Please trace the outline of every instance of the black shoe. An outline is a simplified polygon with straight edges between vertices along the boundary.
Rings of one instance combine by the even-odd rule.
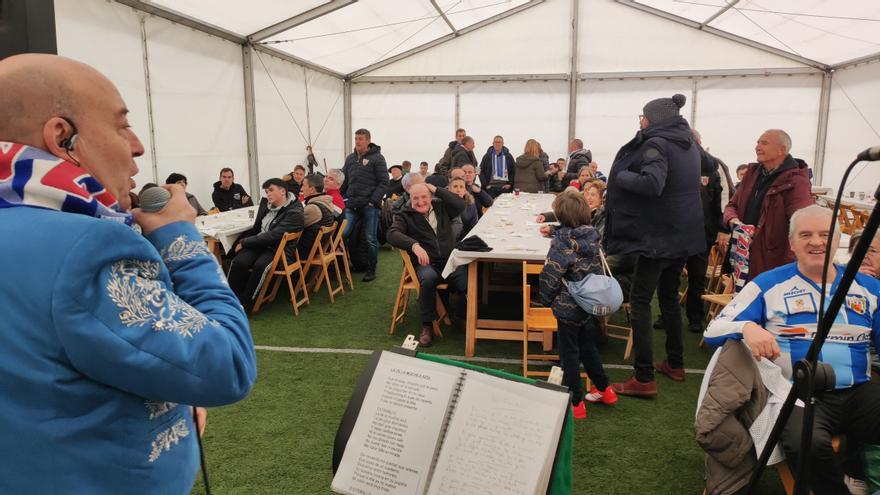
[[[701,322],[690,322],[688,326],[688,330],[693,333],[703,333],[704,330]]]
[[[664,330],[665,326],[662,318],[658,318],[653,324],[653,328],[657,330]]]
[[[367,271],[362,279],[363,282],[370,282],[376,279],[376,275],[374,271]]]

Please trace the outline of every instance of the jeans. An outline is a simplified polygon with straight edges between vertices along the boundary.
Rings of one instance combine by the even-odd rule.
[[[840,456],[833,452],[831,441],[833,435],[844,434],[851,445],[847,448],[847,452],[861,452],[864,444],[880,444],[880,383],[872,381],[854,387],[825,393],[817,402],[815,411],[812,442],[809,452],[811,457],[807,479],[812,492],[818,494],[849,494],[848,490],[843,482],[843,469],[840,462]],[[795,407],[782,432],[782,443],[788,463],[795,473],[801,442],[801,430],[804,408]]]
[[[609,384],[609,380],[604,370],[601,359],[596,346],[596,340],[598,323],[594,317],[589,317],[585,320],[580,322],[574,322],[563,320],[557,320],[558,326],[558,344],[560,360],[563,373],[563,385],[567,386],[571,393],[572,404],[576,405],[584,399],[584,393],[583,383],[580,377],[580,365],[583,364],[585,371],[598,389],[604,391]]]
[[[344,213],[345,218],[348,222],[345,230],[343,236],[347,243],[352,233],[357,232],[358,227],[362,223],[365,230],[365,237],[369,251],[367,272],[375,273],[377,264],[379,247],[377,238],[377,234],[380,211],[378,208],[367,206],[359,208],[346,208]]]
[[[437,267],[430,264],[424,266],[414,263],[418,279],[420,284],[419,303],[422,324],[430,324],[438,318],[435,295],[436,287],[445,281],[440,274],[444,266]],[[458,268],[451,273],[445,280],[449,285],[451,289],[461,294],[466,294],[467,290],[467,265]],[[459,299],[464,301],[463,297]]]
[[[630,296],[631,301],[635,376],[639,382],[649,382],[654,380],[653,352],[653,338],[651,303],[655,291],[657,292],[661,314],[666,330],[666,348],[668,365],[673,368],[683,368],[682,326],[679,302],[679,292],[681,271],[685,263],[685,258],[666,259],[639,256],[636,262]]]
[[[241,305],[248,311],[252,307],[260,281],[266,268],[272,263],[275,252],[264,248],[244,248],[235,255],[232,261],[228,277],[228,284],[238,298]]]
[[[687,259],[688,285],[686,303],[686,313],[688,320],[691,325],[702,324],[705,314],[705,308],[702,296],[705,291],[705,276],[708,266],[708,249],[707,251],[691,256]]]

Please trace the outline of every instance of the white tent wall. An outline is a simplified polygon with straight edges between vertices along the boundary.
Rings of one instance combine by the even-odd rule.
[[[451,84],[358,84],[352,86],[352,129],[365,128],[371,132],[372,140],[380,146],[389,166],[410,160],[416,172],[420,161],[428,161],[430,171],[441,157],[447,143],[454,139],[455,128],[455,86]]]
[[[147,99],[145,85],[140,20],[137,13],[128,7],[102,0],[84,0],[80,1],[60,0],[55,2],[56,34],[59,54],[90,64],[111,79],[117,87],[130,112],[128,118],[134,132],[139,137],[145,148],[144,155],[135,159],[140,172],[134,177],[138,185],[154,181]]]
[[[821,185],[838,190],[845,168],[855,157],[858,153],[869,147],[880,145],[880,82],[880,62],[874,62],[834,71],[831,92],[824,172]],[[871,196],[880,181],[880,170],[875,163],[865,163],[856,166],[847,184],[843,189],[845,193],[849,191],[863,191]]]
[[[172,171],[188,176],[188,192],[194,194],[206,210],[212,206],[211,194],[221,168],[230,167],[236,171],[236,181],[248,189],[247,166],[247,152],[242,58],[240,46],[156,17],[148,17],[147,22],[147,38],[153,102],[154,127],[159,180],[163,181]]]

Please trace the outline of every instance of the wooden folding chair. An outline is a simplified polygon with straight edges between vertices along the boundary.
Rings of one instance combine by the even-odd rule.
[[[552,342],[552,334],[558,331],[557,321],[550,308],[531,307],[531,287],[527,280],[529,275],[539,275],[543,269],[543,264],[523,261],[522,266],[523,319],[523,377],[546,377],[550,375],[549,371],[539,371],[529,370],[529,361],[560,361],[558,354],[529,354],[529,341],[539,340],[545,343]],[[585,390],[590,391],[590,379],[586,373],[581,371],[580,375],[585,381]],[[539,338],[534,338],[537,332]]]
[[[633,346],[633,331],[631,326],[618,325],[609,323],[611,317],[607,316],[599,320],[602,331],[608,338],[612,338],[622,340],[626,343],[623,359],[626,360],[630,357]],[[629,303],[624,303],[617,312],[624,311],[627,322],[631,322],[631,307]]]
[[[311,288],[312,292],[317,293],[322,285],[326,282],[331,304],[335,302],[335,294],[340,293],[344,294],[343,282],[336,254],[333,248],[333,234],[336,224],[335,222],[331,225],[320,228],[316,236],[303,271],[308,276],[312,274],[307,286]],[[331,281],[330,272],[331,266],[335,271],[338,286],[334,287]]]
[[[339,226],[333,238],[333,252],[335,253],[338,263],[340,259],[348,282],[351,290],[354,290],[353,282],[347,250],[343,236],[343,234],[348,223],[348,219],[343,219],[342,223]]]
[[[264,279],[252,310],[252,314],[256,314],[266,301],[274,301],[281,283],[282,277],[286,278],[295,316],[298,316],[298,307],[310,303],[305,281],[305,275],[298,252],[295,252],[293,262],[288,261],[285,251],[286,244],[290,242],[298,242],[302,234],[302,231],[293,233],[286,233],[281,240],[267,274]],[[300,273],[295,285],[290,276],[296,273]],[[271,291],[267,296],[269,286],[274,277],[274,284]],[[302,299],[297,297],[298,292],[302,292]]]
[[[718,294],[721,288],[720,284],[723,273],[723,266],[726,259],[729,248],[729,244],[721,249],[717,245],[713,245],[709,255],[709,262],[707,267],[706,276],[705,294]]]
[[[841,233],[851,234],[858,228],[857,226],[858,218],[856,214],[856,211],[852,206],[840,203],[838,220],[839,220]]]
[[[399,250],[403,263],[403,270],[398,289],[392,314],[392,322],[389,330],[389,334],[393,334],[398,323],[403,323],[410,300],[410,294],[414,292],[417,299],[420,293],[420,285],[415,268],[408,253],[403,250]],[[435,297],[438,319],[432,321],[433,332],[435,336],[443,337],[439,325],[441,321],[447,326],[451,325],[451,321],[448,315],[448,312],[439,295],[435,291]],[[437,290],[448,290],[448,284],[442,283],[437,286]]]

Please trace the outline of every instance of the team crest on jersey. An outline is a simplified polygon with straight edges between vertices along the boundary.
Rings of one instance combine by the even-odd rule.
[[[846,306],[854,312],[860,315],[864,316],[867,311],[867,301],[865,297],[860,295],[852,295],[846,297]]]
[[[368,159],[362,159],[362,165],[366,166],[367,164],[368,166],[369,161]]]
[[[788,314],[795,314],[809,312],[816,312],[816,306],[812,294],[808,293],[801,293],[799,294],[788,295],[784,297],[785,304]]]

